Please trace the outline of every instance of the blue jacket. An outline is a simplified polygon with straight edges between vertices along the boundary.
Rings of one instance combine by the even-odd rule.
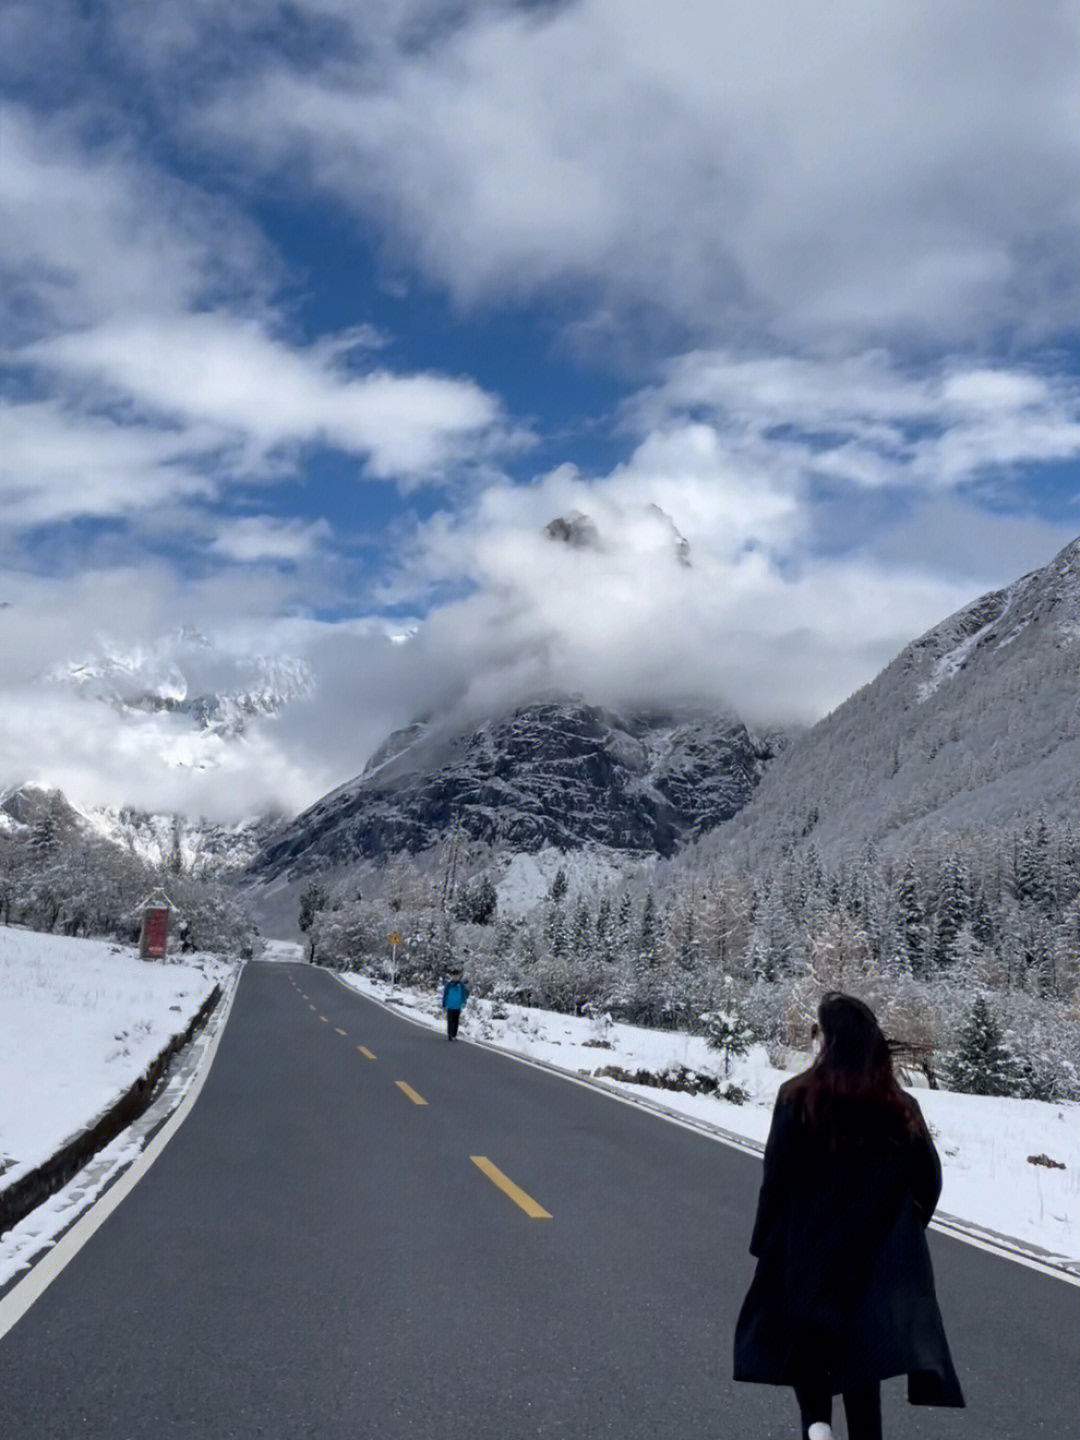
[[[462,981],[447,981],[444,986],[442,998],[442,1009],[462,1009],[470,995],[467,985]]]

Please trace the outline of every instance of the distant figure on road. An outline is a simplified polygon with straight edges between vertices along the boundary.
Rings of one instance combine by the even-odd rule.
[[[880,1380],[906,1373],[910,1404],[961,1407],[964,1401],[944,1333],[925,1233],[942,1188],[939,1158],[918,1104],[896,1082],[889,1046],[871,1010],[857,999],[833,991],[823,997],[818,1012],[819,1053],[809,1069],[780,1086],[764,1157],[763,1177],[750,1251],[759,1262],[736,1325],[734,1379],[794,1387],[805,1440],[831,1440],[832,1396],[843,1395],[849,1440],[882,1440]]]
[[[449,978],[444,985],[442,997],[442,1007],[446,1014],[447,1024],[447,1037],[450,1042],[456,1039],[462,1010],[469,997],[469,991],[461,976],[461,971],[458,967],[450,970]]]

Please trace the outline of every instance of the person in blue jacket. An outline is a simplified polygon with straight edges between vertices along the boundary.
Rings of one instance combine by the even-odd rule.
[[[450,971],[449,978],[444,985],[442,997],[442,1007],[446,1014],[447,1024],[447,1037],[450,1042],[456,1039],[462,1010],[469,996],[469,989],[462,979],[460,968],[455,968]]]

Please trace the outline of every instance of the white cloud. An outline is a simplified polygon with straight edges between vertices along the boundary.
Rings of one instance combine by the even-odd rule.
[[[294,472],[297,451],[304,447],[333,447],[358,457],[357,478],[394,479],[409,486],[439,480],[460,461],[481,459],[510,441],[496,400],[470,379],[372,368],[371,356],[386,340],[364,325],[303,345],[290,341],[271,297],[280,267],[256,229],[222,203],[164,174],[118,144],[89,146],[62,125],[9,106],[3,112],[4,163],[0,170],[0,266],[6,310],[4,362],[25,381],[19,399],[4,404],[5,447],[2,472],[7,526],[86,516],[129,516],[194,496],[211,496],[222,480],[260,483]]]
[[[284,520],[267,516],[252,516],[220,521],[211,549],[229,559],[247,563],[265,560],[278,561],[296,561],[309,558],[318,552],[330,538],[330,526],[324,521],[308,523],[296,520]]]
[[[389,229],[431,275],[465,301],[586,280],[618,301],[647,302],[713,335],[732,330],[810,339],[923,335],[963,339],[1062,332],[1080,321],[1080,207],[1080,10],[1071,2],[1042,13],[1038,24],[1008,1],[925,0],[899,7],[844,0],[825,16],[805,0],[783,0],[765,11],[751,0],[698,0],[673,8],[652,0],[583,0],[541,11],[478,3],[426,37],[394,12],[348,11],[355,47],[320,65],[292,65],[266,53],[197,117],[201,136],[269,166],[291,163],[294,182],[309,178]]]
[[[221,436],[196,427],[181,430],[122,423],[106,416],[73,412],[57,399],[17,403],[0,401],[0,499],[3,503],[3,522],[6,527],[36,525],[83,516],[111,517],[151,510],[166,500],[210,496],[215,489],[212,481],[196,462],[200,454],[211,455],[221,446]]]
[[[852,553],[792,569],[785,564],[803,553],[788,515],[768,516],[755,525],[741,507],[738,477],[728,503],[709,508],[702,500],[723,488],[714,469],[669,478],[664,498],[686,497],[694,524],[676,507],[674,519],[691,544],[692,568],[678,565],[669,527],[649,523],[640,496],[659,493],[633,462],[604,481],[570,487],[578,509],[596,521],[602,544],[597,550],[575,550],[546,538],[536,519],[560,511],[568,495],[566,476],[555,476],[528,491],[508,488],[487,495],[467,524],[431,527],[424,561],[436,575],[469,573],[475,591],[430,613],[414,644],[417,657],[436,660],[435,674],[455,672],[468,710],[500,691],[502,702],[549,688],[569,689],[610,704],[707,699],[726,704],[762,724],[815,719],[879,669],[907,640],[978,592],[978,586],[926,570],[909,555],[890,566]]]
[[[783,356],[744,358],[725,351],[698,351],[669,363],[663,381],[635,398],[627,412],[633,425],[648,429],[683,423],[686,414],[707,415],[733,455],[765,477],[786,469],[828,475],[864,487],[952,487],[1021,463],[1070,460],[1080,454],[1080,388],[1076,382],[1022,368],[990,367],[952,356],[917,370],[900,366],[880,349],[835,360]]]
[[[301,443],[329,445],[370,457],[370,472],[377,477],[411,476],[437,471],[492,430],[498,417],[498,404],[473,382],[423,374],[351,373],[340,368],[325,346],[299,348],[269,336],[261,323],[222,314],[186,314],[150,321],[125,317],[90,329],[71,331],[28,349],[30,357],[60,374],[94,380],[164,416],[213,427],[247,447],[250,465],[265,466],[268,451]]]
[[[85,144],[67,123],[45,119],[11,103],[0,108],[4,155],[0,175],[0,274],[3,278],[6,359],[21,340],[97,322],[119,314],[170,315],[229,291],[257,307],[277,276],[277,261],[255,227],[236,211],[195,186],[182,183],[160,168],[144,163],[125,142]]]

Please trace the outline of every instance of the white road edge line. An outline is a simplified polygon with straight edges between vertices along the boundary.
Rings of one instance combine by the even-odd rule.
[[[0,1340],[9,1331],[56,1278],[145,1174],[191,1111],[209,1073],[228,1020],[239,983],[239,975],[224,998],[225,1010],[197,1070],[183,1097],[169,1118],[150,1142],[120,1175],[41,1258],[34,1263],[25,1278],[12,1287],[0,1302]]]
[[[467,1043],[539,1070],[637,1109],[643,1110],[680,1127],[760,1160],[764,1146],[704,1121],[696,1121],[648,1100],[617,1091],[593,1079],[576,1075],[551,1064],[504,1049],[485,1041],[462,1035]],[[1001,1242],[978,1231],[972,1223],[950,1215],[940,1214],[931,1221],[930,1229],[949,1238],[1033,1270],[1064,1283],[1080,1287],[1080,1263],[1063,1257],[1064,1265],[1052,1259],[1044,1260],[1020,1247],[1022,1243],[1003,1236]],[[322,971],[329,975],[351,994],[376,1004],[395,1017],[432,1033],[437,1033],[432,1027],[375,997],[366,995],[350,986],[333,971]]]

